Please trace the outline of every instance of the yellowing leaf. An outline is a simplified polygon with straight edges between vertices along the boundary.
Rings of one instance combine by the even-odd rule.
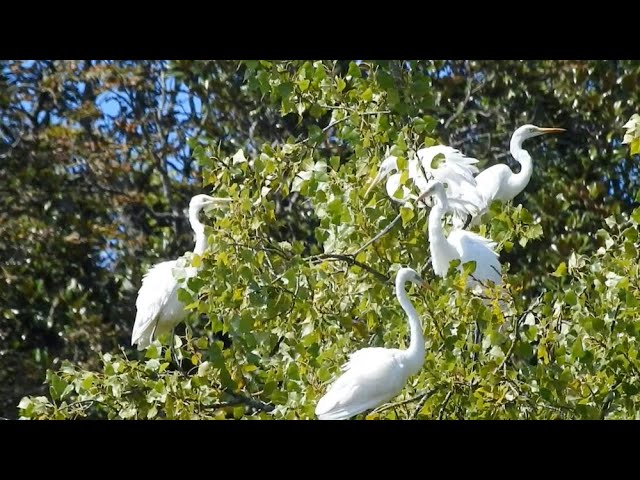
[[[561,262],[558,266],[556,270],[551,274],[556,277],[561,277],[566,276],[567,272],[567,267],[565,262]]]
[[[400,210],[400,214],[402,219],[403,226],[405,226],[412,220],[415,215],[412,207],[408,206],[402,206]]]

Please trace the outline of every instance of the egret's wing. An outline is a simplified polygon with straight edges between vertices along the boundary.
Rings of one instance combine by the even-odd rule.
[[[403,388],[407,378],[406,371],[401,360],[401,350],[381,348],[366,348],[358,351],[351,355],[349,361],[342,367],[343,373],[330,387],[328,391],[318,402],[315,412],[319,419],[346,419],[364,411],[378,406],[397,395]]]
[[[428,186],[428,181],[424,174],[428,172],[422,170],[420,166],[419,160],[415,158],[411,158],[408,162],[409,177],[413,182],[416,186],[420,192],[424,192]]]
[[[479,171],[475,165],[479,160],[464,155],[458,150],[448,146],[438,145],[422,149],[417,152],[420,163],[430,180],[438,181],[444,185],[447,197],[450,201],[450,209],[454,216],[454,224],[463,224],[468,215],[474,216],[484,207],[484,201],[476,190],[476,180],[473,175]],[[437,166],[432,165],[437,156],[442,156]]]
[[[453,226],[458,229],[463,227],[467,220],[469,215],[472,217],[476,217],[482,210],[482,202],[475,202],[466,200],[463,198],[448,198],[449,210],[453,215]]]
[[[501,266],[498,255],[495,251],[496,243],[486,238],[472,232],[461,230],[454,230],[449,235],[448,240],[458,251],[462,264],[471,261],[476,261],[476,269],[473,276],[483,282],[487,280],[491,280],[496,284],[501,284]]]
[[[504,200],[503,195],[508,178],[513,174],[511,170],[507,165],[502,164],[498,164],[484,170],[476,177],[477,189],[478,193],[482,196],[488,206],[493,200]]]
[[[152,341],[151,335],[155,326],[155,322],[162,309],[166,306],[170,298],[177,293],[178,284],[172,273],[173,268],[176,266],[177,261],[173,260],[159,263],[153,266],[144,276],[142,280],[142,285],[138,293],[136,304],[137,313],[132,333],[131,342],[132,345],[137,343],[139,350],[147,347]]]
[[[475,165],[479,160],[465,155],[458,150],[448,146],[442,145],[437,145],[418,150],[417,154],[421,165],[430,180],[432,179],[455,186],[467,183],[475,186],[474,175],[478,173],[478,169]],[[439,155],[443,157],[437,165],[433,165],[433,161]]]

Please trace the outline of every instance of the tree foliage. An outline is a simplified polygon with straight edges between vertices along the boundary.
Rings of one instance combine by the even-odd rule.
[[[15,405],[23,395],[42,393],[45,369],[59,365],[60,359],[68,359],[88,368],[98,366],[98,352],[118,351],[118,345],[127,345],[135,309],[135,295],[144,272],[151,263],[191,248],[191,232],[183,211],[191,195],[200,192],[200,173],[191,153],[195,143],[213,138],[221,152],[235,152],[240,142],[251,144],[237,127],[256,124],[256,130],[263,132],[275,114],[267,112],[257,98],[242,94],[243,78],[234,62],[216,62],[206,72],[206,83],[196,63],[182,62],[172,66],[166,62],[45,61],[5,62],[0,63],[0,203],[0,251],[2,275],[0,339],[0,416],[15,416]],[[256,137],[256,141],[276,141],[286,127],[269,129],[270,137]]]
[[[630,144],[630,152],[632,155],[640,153],[640,115],[634,113],[630,119],[623,127],[627,129],[627,132],[624,137],[623,144]]]
[[[137,82],[148,82],[147,104],[131,111],[134,139],[118,144],[114,118],[103,131],[96,112],[91,128],[69,124],[59,161],[48,165],[63,183],[73,179],[90,193],[50,185],[46,198],[65,195],[75,223],[60,216],[10,214],[12,221],[49,222],[52,247],[33,257],[43,266],[17,261],[9,272],[20,286],[41,276],[58,288],[75,278],[83,293],[73,311],[69,300],[50,316],[63,328],[62,340],[70,343],[81,319],[92,318],[102,329],[84,355],[47,372],[48,395],[26,396],[19,403],[20,416],[32,418],[312,418],[315,405],[349,353],[366,346],[406,346],[408,327],[393,290],[393,274],[402,265],[412,266],[428,279],[433,290],[410,295],[423,323],[427,345],[425,365],[395,401],[368,414],[368,418],[639,418],[638,319],[640,274],[638,270],[638,169],[622,143],[623,125],[638,100],[632,86],[640,71],[633,62],[410,62],[249,61],[243,62],[178,62],[146,69]],[[570,129],[566,139],[529,142],[535,168],[531,183],[512,205],[492,204],[489,222],[478,230],[499,243],[505,285],[477,297],[464,288],[468,268],[440,280],[430,272],[425,210],[391,203],[381,188],[365,199],[365,187],[388,151],[404,161],[418,148],[444,141],[483,161],[482,166],[505,161],[510,133],[525,122]],[[122,349],[134,317],[133,297],[142,271],[160,256],[176,255],[175,231],[187,232],[179,211],[192,193],[203,190],[234,199],[229,211],[208,217],[209,249],[199,261],[203,268],[178,293],[193,314],[184,334],[175,337],[181,368],[172,361],[169,349],[157,342],[142,355]],[[14,338],[39,316],[53,302],[50,287],[37,295],[16,295],[16,332],[2,338]],[[96,148],[103,169],[74,172],[68,146],[78,149],[77,158],[90,158],[90,140],[98,131],[121,156]],[[193,99],[189,122],[163,108],[162,86],[168,82]],[[22,151],[8,149],[8,158],[33,162],[55,150],[52,145],[32,143]],[[86,250],[60,251],[61,229],[72,224]],[[96,184],[136,193],[137,203],[99,190]],[[113,240],[114,259],[108,268],[99,266],[105,243]],[[116,282],[110,295],[84,277],[98,273],[102,282]],[[375,243],[366,243],[400,214],[401,221]],[[182,175],[169,175],[171,157],[181,155],[175,163]],[[158,229],[163,208],[174,223]],[[9,74],[6,66],[3,86],[29,69]],[[14,199],[25,180],[16,176]],[[6,235],[29,230],[15,224]],[[188,248],[188,234],[181,237],[180,247]],[[88,90],[71,77],[77,92]],[[167,115],[177,121],[161,129]],[[48,191],[34,185],[33,196]],[[100,85],[110,92],[111,85],[103,78]],[[69,262],[61,269],[55,255]],[[111,231],[92,233],[101,224]],[[132,73],[145,66],[131,62]]]

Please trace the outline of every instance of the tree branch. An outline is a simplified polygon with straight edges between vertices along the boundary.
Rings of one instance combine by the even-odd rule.
[[[471,94],[471,82],[472,81],[468,80],[465,90],[465,97],[458,105],[455,112],[446,120],[444,124],[444,128],[447,129],[453,120],[460,116],[464,110],[464,108],[468,102],[470,98]]]
[[[442,386],[437,386],[430,390],[424,391],[418,395],[415,396],[408,399],[396,402],[383,405],[375,409],[372,413],[379,413],[386,410],[410,403],[423,398],[426,397],[427,399],[437,392]]]
[[[523,313],[517,321],[515,325],[515,335],[511,345],[504,358],[500,364],[496,368],[493,373],[496,374],[504,366],[511,356],[515,348],[516,343],[518,342],[519,332],[519,327],[529,313],[531,313],[540,303],[545,292],[542,292],[530,306]]]
[[[343,118],[332,122],[322,129],[322,133],[326,133],[330,129],[335,126],[349,119],[349,116],[346,116]],[[353,112],[354,114],[362,116],[368,116],[382,114],[387,114],[392,112],[386,110],[382,110],[380,111],[363,112],[361,113]],[[309,141],[311,137],[308,137],[296,143],[296,145],[300,145],[305,143]]]
[[[441,407],[438,416],[438,420],[441,420],[443,416],[446,407],[455,389],[451,389],[447,394]]]
[[[401,218],[401,214],[398,214],[384,229],[366,243],[356,251],[353,255],[356,256],[370,245],[389,232]]]
[[[240,405],[245,405],[261,411],[270,412],[274,410],[273,406],[258,400],[249,397],[239,393],[226,391],[227,394],[233,397],[230,401],[215,403],[211,405],[203,405],[202,408],[208,410],[225,408]]]
[[[485,84],[486,80],[481,81],[476,87],[472,89],[471,86],[472,82],[469,78],[465,90],[465,98],[459,104],[455,112],[446,120],[444,124],[444,128],[447,129],[451,123],[455,119],[462,114],[466,105],[469,102],[471,95],[479,91]]]
[[[602,420],[604,420],[610,408],[612,402],[615,396],[615,391],[622,382],[622,380],[617,380],[615,384],[611,387],[609,392],[605,398],[601,411],[600,418]]]
[[[380,280],[386,283],[390,281],[389,277],[369,266],[363,263],[356,260],[354,255],[340,254],[335,254],[325,253],[306,258],[312,261],[325,259],[330,260],[338,260],[343,261],[347,263],[352,266],[357,266],[370,273],[377,277]]]
[[[266,412],[272,412],[275,408],[274,406],[253,398],[244,395],[240,393],[235,393],[227,392],[237,400],[243,403],[252,408]]]
[[[439,387],[435,387],[430,391],[423,394],[422,397],[419,402],[410,418],[412,419],[416,419],[420,411],[428,399],[436,393],[439,389]]]

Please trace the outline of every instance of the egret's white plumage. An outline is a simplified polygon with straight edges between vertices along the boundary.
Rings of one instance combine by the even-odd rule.
[[[423,285],[422,278],[411,268],[402,268],[397,272],[395,285],[397,298],[408,317],[411,337],[409,348],[405,350],[376,347],[362,349],[350,355],[348,362],[342,368],[343,374],[334,381],[327,392],[317,404],[315,412],[320,420],[332,420],[346,419],[370,409],[380,406],[400,393],[409,377],[417,373],[423,365],[425,353],[424,340],[420,320],[405,291],[405,284],[410,281],[419,285]]]
[[[131,339],[131,345],[137,344],[140,351],[149,346],[153,339],[171,331],[173,327],[185,318],[187,314],[177,297],[177,291],[180,285],[173,274],[173,270],[176,266],[178,260],[171,260],[154,265],[143,277],[142,285],[138,293],[136,304],[137,313]],[[187,279],[195,274],[194,268],[190,267],[187,273]]]
[[[184,309],[184,305],[178,300],[177,292],[181,284],[174,275],[174,270],[178,265],[177,259],[160,263],[155,265],[144,275],[136,302],[137,311],[131,339],[131,345],[137,344],[138,350],[142,350],[150,345],[153,340],[163,334],[169,332],[187,316],[188,312]],[[206,247],[206,239],[203,225],[197,217],[204,206],[229,202],[228,198],[216,198],[205,195],[196,195],[191,199],[189,207],[189,220],[195,236],[194,254],[202,255]],[[196,275],[197,269],[192,266],[185,269],[185,280]]]
[[[474,175],[479,171],[475,165],[479,160],[464,155],[458,150],[448,146],[437,145],[417,150],[417,157],[408,159],[408,177],[418,190],[418,194],[414,194],[408,186],[400,184],[401,173],[393,173],[398,171],[397,158],[393,156],[386,157],[381,164],[378,173],[367,189],[365,196],[370,192],[372,188],[386,176],[390,175],[385,185],[387,193],[392,200],[401,203],[416,199],[427,187],[430,181],[438,181],[446,185],[445,192],[450,201],[450,206],[457,225],[463,224],[468,215],[474,215],[478,212],[476,206],[482,203],[475,189],[476,185]],[[417,204],[420,208],[430,205],[428,201]]]
[[[446,238],[441,221],[444,215],[449,208],[448,200],[445,194],[444,188],[440,182],[432,182],[422,195],[433,195],[436,199],[429,215],[428,228],[428,233],[430,245],[431,261],[435,274],[442,277],[446,276],[451,261],[457,259],[461,260],[461,265],[470,261],[476,261],[476,269],[469,281],[470,286],[476,285],[478,280],[484,284],[489,279],[496,284],[501,284],[501,266],[498,255],[495,251],[496,243],[475,233],[464,230],[453,230]]]
[[[499,200],[506,202],[511,200],[526,188],[532,175],[533,169],[531,155],[522,147],[522,143],[527,139],[545,134],[565,132],[560,128],[541,128],[531,124],[527,124],[516,129],[512,136],[510,144],[510,152],[513,157],[521,166],[519,173],[514,173],[506,164],[498,164],[484,170],[475,177],[476,186],[475,187],[476,197],[482,199],[478,206],[478,213],[474,216],[472,224],[479,223],[481,216],[485,214],[492,201]],[[472,187],[465,185],[464,189],[470,191]]]

